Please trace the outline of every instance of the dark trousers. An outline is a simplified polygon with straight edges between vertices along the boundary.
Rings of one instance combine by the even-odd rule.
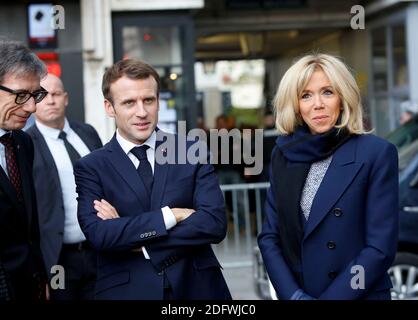
[[[94,299],[94,291],[96,276],[97,257],[95,251],[87,245],[87,241],[80,244],[63,245],[58,262],[65,270],[65,289],[55,289],[50,288],[50,294],[51,300],[90,300]]]

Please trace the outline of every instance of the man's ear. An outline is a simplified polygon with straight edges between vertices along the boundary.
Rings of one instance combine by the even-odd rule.
[[[104,102],[105,111],[108,116],[112,118],[115,118],[115,110],[113,105],[109,100],[105,99]]]
[[[65,98],[64,106],[67,107],[68,105],[68,101],[69,101],[68,97],[68,93],[66,92],[64,92],[64,100]]]

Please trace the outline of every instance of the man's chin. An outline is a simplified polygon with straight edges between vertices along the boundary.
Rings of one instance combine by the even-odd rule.
[[[21,121],[17,121],[9,125],[9,128],[6,130],[20,130],[24,128],[27,122],[27,118],[24,122],[23,120]]]
[[[141,141],[141,143],[145,142],[152,134],[153,130],[152,131],[148,129],[149,130],[139,131],[141,132],[136,132],[135,136],[135,140],[140,141]]]

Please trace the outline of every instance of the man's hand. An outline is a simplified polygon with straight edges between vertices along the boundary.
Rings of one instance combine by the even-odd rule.
[[[97,216],[103,220],[119,218],[118,212],[116,210],[112,205],[102,198],[101,201],[95,200],[94,201],[94,208],[97,212]]]
[[[46,287],[45,296],[46,300],[50,300],[50,292],[48,283],[47,282]]]
[[[10,95],[10,98],[5,102],[1,101],[3,102],[1,106],[0,107],[0,128],[6,128],[6,122],[10,117],[12,112],[22,107],[14,102],[14,95]]]
[[[177,224],[178,223],[186,219],[192,214],[196,211],[194,209],[184,208],[172,208],[171,210],[173,213],[176,219]]]

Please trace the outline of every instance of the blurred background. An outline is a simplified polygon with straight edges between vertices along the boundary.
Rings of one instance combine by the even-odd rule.
[[[338,55],[350,66],[360,87],[365,109],[367,126],[375,129],[375,134],[384,137],[396,131],[395,139],[399,148],[406,136],[413,140],[418,136],[418,124],[407,130],[397,129],[403,122],[403,113],[407,111],[414,115],[418,109],[418,1],[370,0],[173,0],[74,0],[49,2],[15,0],[10,4],[0,4],[0,36],[22,41],[35,51],[48,66],[49,70],[62,78],[70,97],[70,106],[67,110],[67,116],[72,119],[87,122],[95,127],[103,141],[109,141],[116,126],[104,113],[101,79],[106,68],[116,61],[126,58],[139,58],[153,65],[163,79],[160,101],[160,127],[175,132],[177,120],[186,120],[188,128],[265,129],[264,159],[267,166],[275,136],[271,102],[280,80],[286,70],[298,56],[311,52],[323,52]],[[267,186],[265,171],[259,176],[245,176],[242,166],[218,165],[217,169],[225,196],[230,225],[227,239],[216,248],[233,295],[237,299],[271,298],[268,293],[268,280],[263,271],[262,263],[255,247],[255,240],[261,226],[263,203]],[[357,4],[364,8],[364,29],[352,29],[351,22],[354,15],[351,10]],[[417,295],[418,287],[415,274],[410,287]],[[405,167],[418,150],[413,149],[405,163]],[[231,147],[232,154],[236,147],[233,143]],[[400,278],[409,276],[400,272]]]

